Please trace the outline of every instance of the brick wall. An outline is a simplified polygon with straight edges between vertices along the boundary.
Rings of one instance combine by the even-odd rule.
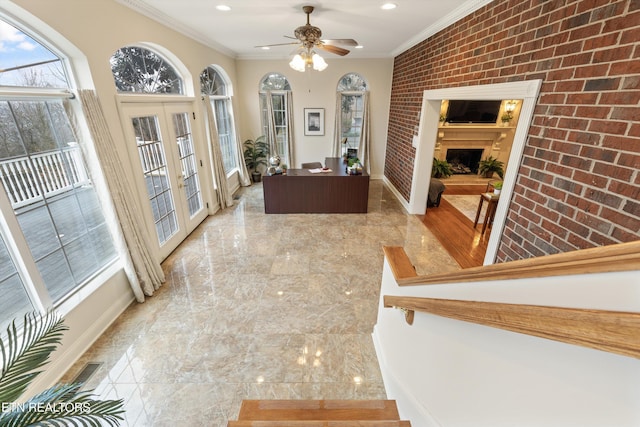
[[[498,255],[500,261],[519,259],[640,239],[640,0],[613,1],[609,0],[497,0],[396,57],[394,67],[386,158],[385,177],[409,200],[415,152],[410,143],[419,119],[423,91],[429,89],[541,79],[543,83],[525,148]]]

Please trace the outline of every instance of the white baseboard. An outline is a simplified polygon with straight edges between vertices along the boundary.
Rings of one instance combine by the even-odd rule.
[[[409,207],[409,203],[393,185],[387,178],[386,175],[383,179],[383,180],[385,184],[394,195],[398,201],[404,208],[407,212],[410,212]]]
[[[118,275],[113,277],[111,281],[107,282],[102,286],[112,288],[107,290],[99,289],[79,305],[64,316],[65,322],[69,329],[66,334],[70,334],[74,331],[82,331],[70,342],[63,340],[63,346],[53,353],[50,362],[32,384],[25,395],[29,396],[53,386],[60,381],[62,377],[95,342],[118,317],[136,300],[122,271]],[[97,317],[91,316],[90,321],[82,312],[99,313]],[[101,295],[101,290],[110,296],[107,300]],[[112,297],[115,290],[116,296]]]

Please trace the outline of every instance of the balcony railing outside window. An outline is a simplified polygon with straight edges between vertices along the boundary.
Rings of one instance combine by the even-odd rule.
[[[22,207],[43,199],[44,196],[52,196],[90,183],[83,164],[79,146],[74,144],[69,147],[58,150],[52,150],[31,155],[12,158],[0,161],[0,179],[14,209]]]

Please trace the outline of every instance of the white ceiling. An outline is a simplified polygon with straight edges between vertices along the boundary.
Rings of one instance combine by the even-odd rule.
[[[273,47],[269,50],[263,50],[255,47],[260,45],[290,42],[285,36],[292,36],[296,27],[306,24],[306,16],[301,7],[307,5],[314,6],[315,10],[310,16],[310,24],[322,29],[322,39],[334,39],[353,38],[362,45],[363,49],[352,49],[346,58],[375,58],[392,57],[493,0],[389,0],[398,6],[392,10],[381,10],[384,0],[175,0],[115,0],[190,37],[233,57],[241,59],[261,59],[284,58],[290,56],[296,45]],[[231,7],[230,11],[225,12],[215,9],[221,3]],[[324,53],[326,57],[335,55]]]

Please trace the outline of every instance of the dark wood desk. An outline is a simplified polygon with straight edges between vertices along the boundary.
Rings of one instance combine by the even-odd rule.
[[[325,166],[331,169],[331,172],[312,173],[307,169],[288,169],[286,175],[263,176],[263,188],[265,208],[265,213],[272,214],[301,213],[366,213],[368,204],[369,176],[365,171],[360,175],[348,175],[345,171],[346,166],[340,158],[325,158]]]

